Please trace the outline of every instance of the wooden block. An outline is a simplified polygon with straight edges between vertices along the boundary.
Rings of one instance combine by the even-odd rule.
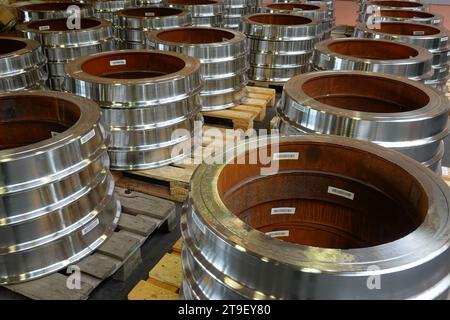
[[[132,290],[128,295],[128,300],[177,300],[178,296],[176,293],[169,291],[145,281],[141,280]]]
[[[238,105],[232,109],[235,110],[243,111],[247,112],[251,112],[255,114],[255,120],[258,121],[263,121],[266,115],[266,108],[265,106],[257,105],[247,105],[241,104],[243,105]]]
[[[137,239],[141,245],[144,243],[147,238],[147,237],[142,236],[125,230],[119,230],[120,235],[121,234],[128,235],[130,237]]]
[[[181,252],[183,244],[182,238],[178,239],[175,243],[172,248],[172,251],[176,253],[181,254]]]
[[[100,254],[96,252],[91,255],[83,259],[76,264],[81,270],[84,273],[100,279],[104,279],[112,275],[116,271],[120,264],[120,261],[114,258]]]
[[[255,86],[247,86],[247,89],[249,93],[249,97],[252,98],[259,94],[268,96],[271,99],[268,102],[267,106],[272,107],[275,105],[276,94],[276,90],[275,89],[259,87]]]
[[[192,170],[181,168],[170,166],[163,166],[163,167],[152,169],[136,171],[131,172],[131,174],[170,182],[173,181],[183,182],[189,184],[192,174]]]
[[[135,216],[124,213],[122,213],[119,220],[118,225],[118,229],[124,230],[144,236],[148,236],[157,228],[158,224],[157,222],[146,219],[140,216]]]
[[[127,258],[138,248],[140,244],[138,240],[134,238],[127,235],[116,232],[114,232],[110,238],[106,240],[104,244],[101,245],[96,251],[103,254],[123,261]]]
[[[167,253],[157,264],[149,273],[149,277],[165,283],[167,283],[178,288],[182,287],[181,286],[182,280],[182,271],[181,258],[179,255]]]
[[[250,112],[251,113],[248,112],[234,111],[234,107],[230,109],[214,111],[203,112],[201,113],[205,116],[212,117],[224,119],[237,120],[242,121],[249,122],[253,121],[256,115]]]
[[[113,276],[113,279],[123,282],[127,280],[137,267],[141,262],[142,264],[141,250],[139,247],[132,255],[130,258],[125,261],[125,262]]]

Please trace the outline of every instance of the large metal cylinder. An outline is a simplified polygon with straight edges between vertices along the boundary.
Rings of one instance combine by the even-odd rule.
[[[94,18],[80,18],[80,29],[69,29],[66,23],[66,19],[54,19],[33,21],[16,26],[17,30],[23,33],[25,37],[36,40],[41,42],[44,52],[49,60],[47,65],[49,77],[48,82],[49,87],[54,90],[61,90],[65,75],[64,68],[65,64],[79,57],[105,51],[110,51],[115,49],[115,41],[112,28],[111,23],[105,20]]]
[[[238,30],[240,21],[242,16],[244,16],[248,14],[255,13],[255,7],[256,0],[224,0],[223,28],[232,29]]]
[[[282,97],[278,106],[278,112],[282,120],[281,133],[291,133],[296,130],[298,134],[334,134],[361,140],[367,140],[400,152],[420,162],[439,173],[441,160],[443,155],[443,140],[449,133],[448,121],[449,101],[443,94],[416,81],[384,74],[355,71],[324,71],[294,77],[285,84]]]
[[[136,49],[140,49],[145,48],[146,36],[149,31],[154,30],[167,29],[177,27],[184,27],[192,25],[192,18],[191,13],[185,10],[173,8],[155,7],[147,7],[143,8],[135,8],[122,10],[117,13],[118,21],[118,34],[123,48]]]
[[[181,227],[184,244],[182,253],[183,271],[182,297],[189,299],[431,299],[446,299],[450,287],[449,210],[450,191],[444,181],[418,163],[400,154],[373,144],[334,136],[320,136],[282,137],[280,143],[266,148],[263,141],[248,141],[244,147],[228,150],[225,164],[199,166],[192,177],[190,195],[181,219]],[[265,159],[272,159],[270,174],[262,174],[262,168],[268,169]],[[261,159],[257,162],[241,164],[237,158]],[[375,290],[374,278],[380,281]]]
[[[334,17],[335,6],[334,4],[335,0],[274,0],[271,2],[276,3],[303,3],[307,4],[323,6],[324,4],[328,9],[328,13],[329,17],[333,20],[333,24],[335,20]]]
[[[250,80],[277,84],[281,84],[285,82],[295,75],[307,72],[309,67],[309,61],[315,44],[322,36],[322,31],[320,22],[314,19],[295,15],[281,14],[269,14],[259,14],[249,15],[242,18],[242,27],[241,31],[246,34],[250,55],[249,59],[250,63],[249,76]]]
[[[115,13],[126,8],[134,7],[137,5],[135,0],[97,0],[93,2],[94,13],[97,18],[104,19],[110,21],[115,27],[117,24],[115,17]]]
[[[358,20],[361,23],[369,23],[373,25],[382,22],[405,22],[420,23],[434,25],[441,25],[443,21],[443,17],[440,14],[419,11],[407,10],[380,10],[373,13],[361,12],[359,13]]]
[[[180,160],[189,155],[190,150],[183,145],[190,143],[194,128],[194,122],[200,108],[198,95],[202,87],[199,62],[194,58],[178,53],[147,50],[122,50],[120,51],[101,53],[77,59],[67,64],[65,68],[67,75],[64,88],[68,91],[98,102],[102,108],[102,121],[111,133],[111,143],[109,147],[112,168],[118,170],[129,170],[146,169],[169,164]]]
[[[44,2],[40,2],[27,4],[17,7],[19,14],[20,20],[26,22],[35,20],[46,19],[67,18],[73,15],[74,11],[68,11],[68,8],[75,6],[79,8],[80,17],[90,17],[94,16],[94,11],[90,3],[86,3],[70,1],[46,1]]]
[[[28,89],[37,89],[41,87],[47,79],[46,65],[47,60],[38,41],[20,38],[10,37],[0,37],[0,92],[21,90]]]
[[[247,73],[248,67],[248,52],[246,46],[246,42],[245,35],[237,31],[215,28],[210,28],[188,27],[186,28],[176,28],[168,30],[153,31],[148,34],[148,47],[160,50],[164,50],[180,52],[199,59],[201,66],[201,72],[204,82],[204,86],[200,96],[202,111],[220,110],[232,107],[241,102],[248,94],[246,88],[248,81]]]
[[[222,0],[164,0],[164,4],[168,6],[168,7],[182,9],[191,12],[192,16],[192,23],[194,26],[209,27],[222,27],[223,25],[224,4]]]
[[[449,77],[449,70],[450,66],[448,60],[450,50],[449,45],[449,39],[450,33],[445,28],[441,27],[422,24],[403,22],[382,22],[375,29],[359,23],[355,28],[354,35],[357,37],[365,38],[386,39],[421,46],[429,50],[433,56],[433,67],[434,73],[429,78],[425,80],[425,83],[441,91],[447,92],[447,88],[446,84]]]
[[[65,93],[45,91],[30,91],[24,92],[0,94],[0,203],[0,284],[5,284],[23,281],[49,274],[74,263],[90,253],[106,240],[117,224],[120,213],[120,205],[114,194],[114,180],[109,171],[109,159],[106,151],[109,141],[109,137],[100,122],[100,109],[96,104],[88,100]]]
[[[373,0],[371,1],[367,1],[363,3],[360,3],[360,14],[365,13],[371,13],[375,14],[382,10],[399,10],[422,11],[427,11],[427,5],[422,3],[407,0],[403,1],[397,0]]]

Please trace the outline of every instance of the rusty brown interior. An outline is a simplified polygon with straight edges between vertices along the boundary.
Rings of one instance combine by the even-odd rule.
[[[95,56],[86,61],[81,65],[81,69],[85,72],[92,75],[105,78],[118,79],[141,79],[161,76],[177,72],[184,68],[186,63],[181,59],[167,54],[152,52],[124,52],[122,53],[112,53],[107,55]],[[125,64],[114,65],[114,61],[119,61],[124,60]]]
[[[19,41],[14,39],[0,38],[0,55],[9,54],[25,48],[26,47],[26,43],[22,41]]]
[[[167,0],[167,3],[172,4],[191,5],[201,5],[214,4],[218,3],[218,1],[206,0]]]
[[[378,5],[382,6],[399,7],[410,8],[419,7],[423,7],[423,4],[417,2],[407,1],[372,1],[371,0],[370,5]]]
[[[225,30],[210,29],[202,28],[178,28],[158,33],[158,38],[163,41],[178,43],[200,44],[205,43],[214,43],[226,41],[234,38],[234,34]]]
[[[435,15],[426,12],[410,10],[381,10],[380,13],[381,16],[395,17],[404,18],[430,18],[434,16]]]
[[[22,7],[26,10],[33,11],[66,11],[69,6],[76,5],[81,8],[83,8],[86,6],[82,3],[76,2],[47,2],[43,3],[38,3],[26,5]]]
[[[121,14],[125,16],[140,17],[150,18],[153,17],[162,17],[176,15],[180,14],[184,11],[183,10],[174,8],[162,8],[157,7],[153,8],[141,8],[125,9],[121,11]],[[148,13],[152,13],[155,15],[150,16],[145,14]]]
[[[407,83],[395,79],[383,78],[376,76],[369,76],[357,74],[337,74],[322,75],[308,80],[302,85],[302,89],[306,95],[322,103],[343,109],[366,112],[385,113],[405,112],[419,109],[425,106],[429,103],[429,97],[425,92],[418,88]]]
[[[400,22],[401,23],[395,22],[383,22],[378,25],[376,30],[383,33],[399,35],[417,35],[417,31],[424,35],[432,35],[440,33],[439,29],[429,26],[421,24],[408,23]]]
[[[308,18],[300,16],[291,15],[285,14],[266,14],[262,15],[254,15],[250,17],[249,16],[249,20],[259,23],[265,24],[280,25],[299,25],[308,24],[312,22],[312,20]]]
[[[80,110],[76,105],[66,100],[36,95],[37,96],[9,96],[0,98],[0,150],[24,146],[38,142],[52,137],[52,133],[60,133],[65,131],[76,123],[80,116]]]
[[[40,20],[34,21],[28,24],[28,27],[35,30],[39,30],[39,27],[46,26],[48,26],[50,31],[65,31],[72,30],[67,27],[67,19],[62,18],[64,19],[56,19]],[[80,23],[81,29],[85,29],[92,28],[99,26],[101,22],[97,20],[86,18],[81,18]]]
[[[289,231],[289,235],[279,237],[279,239],[295,243],[317,247],[346,249],[366,247],[384,244],[401,238],[412,232],[423,222],[428,210],[428,201],[423,188],[412,175],[397,165],[382,158],[364,151],[336,144],[307,142],[280,143],[279,152],[298,152],[299,156],[298,160],[287,160],[277,161],[279,168],[276,174],[261,175],[261,164],[227,164],[220,173],[217,182],[219,196],[228,209],[251,227],[262,232]],[[330,186],[354,193],[353,200],[328,192]],[[295,214],[272,214],[272,209],[281,207],[295,208]],[[263,154],[272,153],[270,149]]]
[[[283,10],[290,10],[299,9],[307,11],[311,10],[315,10],[320,9],[320,7],[315,5],[306,4],[296,3],[275,3],[267,5],[269,8]]]
[[[353,41],[345,40],[341,40],[333,42],[328,45],[328,49],[336,53],[349,56],[360,58],[368,59],[387,60],[406,59],[417,56],[418,54],[417,50],[406,45],[399,43],[391,42],[393,43],[361,39]]]

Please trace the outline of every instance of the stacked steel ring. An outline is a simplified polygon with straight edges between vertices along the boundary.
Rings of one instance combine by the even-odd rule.
[[[433,74],[432,63],[433,56],[429,51],[421,47],[387,40],[350,38],[345,39],[327,40],[317,43],[311,61],[311,68],[313,71],[328,70],[351,70],[368,71],[384,73],[406,77],[418,81],[428,78]]]
[[[0,37],[0,92],[7,91],[12,91],[28,89],[37,89],[41,87],[47,79],[46,65],[47,61],[39,42],[22,38],[6,37]]]
[[[374,13],[369,13],[363,12],[359,13],[358,21],[361,23],[369,23],[374,24],[382,22],[405,22],[420,23],[434,25],[442,25],[443,17],[437,14],[419,11],[407,10],[380,10]]]
[[[360,5],[360,13],[375,13],[381,10],[404,10],[423,11],[427,11],[427,5],[417,2],[407,0],[403,1],[397,0],[374,0],[372,1],[367,1],[361,4]]]
[[[334,136],[298,136],[281,138],[279,144],[265,146],[264,140],[250,141],[243,146],[232,149],[223,156],[224,164],[199,166],[192,177],[189,198],[181,218],[183,276],[182,299],[331,299],[445,299],[449,291],[450,237],[450,192],[445,182],[429,170],[423,170],[420,164],[400,154],[373,144]],[[260,159],[256,162],[241,164],[238,158],[247,159]],[[271,164],[267,165],[262,155],[273,158]]]
[[[80,58],[66,65],[66,90],[98,102],[102,108],[102,120],[111,133],[111,143],[108,150],[111,158],[111,168],[118,170],[146,169],[166,165],[184,158],[190,154],[190,144],[196,118],[200,108],[198,94],[202,87],[199,62],[194,58],[177,53],[146,50],[122,50],[118,51],[102,53]]]
[[[82,18],[80,21],[80,29],[69,29],[66,23],[66,19],[56,19],[33,21],[16,26],[17,30],[22,32],[27,38],[36,40],[41,42],[45,53],[48,59],[48,64],[47,64],[49,76],[48,82],[51,89],[56,90],[61,90],[65,75],[64,68],[65,64],[79,57],[88,55],[99,52],[115,50],[115,41],[112,28],[111,23],[105,20],[94,18]]]
[[[429,50],[433,56],[433,66],[434,74],[423,82],[441,91],[447,91],[446,83],[449,77],[449,58],[450,53],[449,44],[449,33],[445,28],[436,26],[403,22],[382,22],[374,29],[361,24],[357,25],[354,33],[356,37],[394,40],[400,42],[421,46]]]
[[[322,24],[323,39],[328,39],[331,35],[331,31],[333,27],[333,21],[328,18],[328,14],[327,7],[323,5],[314,5],[306,3],[275,3],[271,4],[268,4],[261,7],[261,13],[280,13],[295,14],[300,15],[306,17],[312,18],[321,22]]]
[[[164,2],[168,7],[182,9],[191,12],[192,16],[192,23],[194,26],[215,27],[222,27],[223,23],[224,5],[222,0],[164,0]]]
[[[118,19],[118,30],[119,36],[123,44],[124,48],[137,49],[145,48],[146,38],[147,31],[153,30],[166,29],[176,27],[183,27],[192,25],[192,17],[190,12],[181,9],[157,7],[147,7],[145,8],[140,8],[126,9],[122,10],[117,13]]]
[[[281,133],[311,133],[340,135],[362,140],[367,140],[400,152],[422,163],[433,171],[440,172],[440,165],[444,150],[443,139],[450,133],[447,125],[449,105],[448,99],[441,93],[419,82],[400,77],[370,72],[350,71],[322,71],[298,76],[293,78],[285,84],[282,97],[277,108],[281,119]]]
[[[224,0],[223,27],[229,29],[239,29],[239,24],[242,16],[244,16],[248,14],[253,13],[254,4],[254,0]]]
[[[73,12],[68,12],[68,8],[75,6],[79,8],[80,17],[90,17],[94,16],[94,11],[91,5],[87,3],[66,1],[64,2],[40,2],[23,5],[17,7],[20,17],[21,21],[27,22],[35,20],[46,19],[67,18],[73,15]]]
[[[249,80],[278,84],[282,84],[294,76],[308,71],[309,61],[315,44],[322,36],[321,23],[317,20],[296,15],[278,14],[257,14],[246,16],[242,18],[242,30],[246,35],[248,39],[248,45],[250,49],[250,59]]]
[[[107,153],[108,137],[100,122],[100,110],[95,103],[66,93],[46,91],[29,91],[24,92],[0,94],[0,121],[1,125],[0,152],[0,196],[1,215],[0,236],[0,285],[28,280],[54,272],[76,262],[96,249],[113,231],[118,221],[120,213],[120,205],[114,194],[114,180],[109,171],[109,161]]]
[[[115,19],[115,13],[126,8],[134,7],[136,4],[134,0],[97,0],[93,2],[94,13],[97,18],[104,19],[109,21],[113,23],[113,26],[117,25],[117,21]]]
[[[334,17],[334,13],[335,9],[334,0],[274,0],[271,2],[276,3],[303,3],[308,4],[322,6],[326,6],[328,9],[328,13],[330,19],[331,17],[333,24],[335,20]]]
[[[248,54],[246,43],[245,35],[236,31],[217,28],[211,28],[187,27],[167,30],[153,31],[148,34],[148,46],[153,49],[173,51],[177,51],[196,58],[200,60],[202,77],[204,81],[204,86],[200,96],[202,111],[220,110],[232,107],[241,102],[247,95],[246,86],[248,82],[247,72],[248,70]]]

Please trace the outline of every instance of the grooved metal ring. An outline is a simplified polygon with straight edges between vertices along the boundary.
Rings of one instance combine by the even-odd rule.
[[[424,12],[420,11],[404,10],[381,10],[373,14],[368,13],[364,12],[360,13],[359,12],[358,21],[362,23],[366,23],[370,21],[371,23],[388,22],[405,22],[420,23],[434,25],[441,25],[443,18],[442,16],[435,13]]]
[[[71,6],[77,6],[80,10],[80,17],[90,17],[94,16],[94,11],[90,3],[86,3],[66,1],[57,1],[53,2],[43,1],[44,2],[39,2],[22,5],[17,7],[19,12],[20,20],[26,22],[35,20],[46,19],[67,18],[72,14],[67,12],[67,9]]]
[[[195,26],[200,26],[221,27],[223,23],[224,5],[222,0],[164,0],[164,4],[171,8],[177,8],[189,11],[192,15],[192,24]]]

